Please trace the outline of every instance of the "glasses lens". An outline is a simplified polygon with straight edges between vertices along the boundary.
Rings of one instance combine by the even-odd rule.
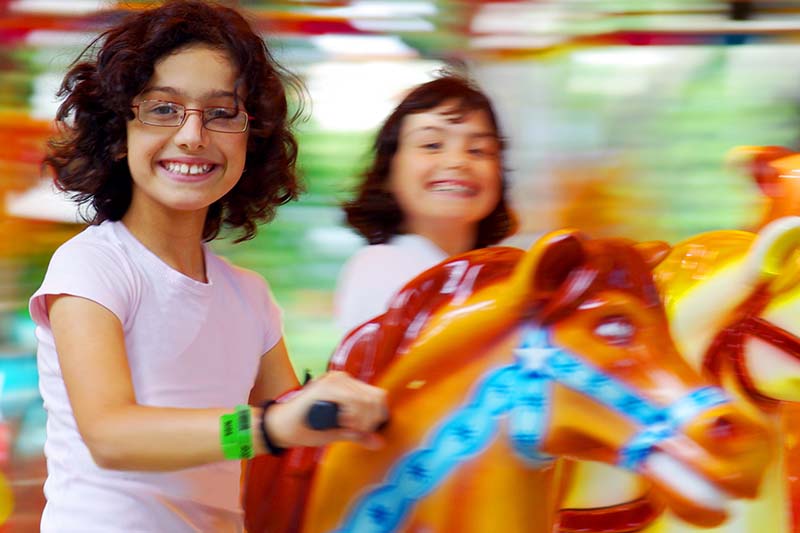
[[[234,108],[215,107],[204,109],[204,123],[206,128],[212,131],[224,132],[231,133],[242,132],[246,130],[248,123],[248,117],[246,112],[238,110]]]
[[[158,126],[179,126],[182,122],[185,111],[184,107],[178,104],[170,102],[154,101],[144,101],[139,104],[139,118],[143,123]]]

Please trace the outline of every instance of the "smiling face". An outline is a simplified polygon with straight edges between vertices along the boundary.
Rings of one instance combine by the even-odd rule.
[[[475,226],[493,210],[501,198],[500,142],[485,111],[471,111],[464,115],[452,113],[453,103],[447,102],[428,111],[409,115],[404,118],[400,131],[397,151],[392,160],[388,180],[389,188],[399,204],[404,215],[403,229],[408,232],[425,234],[425,228],[434,225],[452,223]]]
[[[208,207],[231,190],[241,177],[246,159],[248,132],[228,133],[210,131],[203,126],[201,113],[189,111],[181,127],[169,127],[146,125],[135,118],[127,123],[127,144],[129,167],[134,183],[131,210],[196,211],[204,217]],[[238,71],[225,52],[200,44],[188,46],[160,59],[155,65],[153,76],[144,90],[131,103],[137,105],[144,100],[159,100],[177,103],[189,109],[202,109],[210,107],[237,107],[237,100],[234,90]],[[238,100],[240,108],[243,97],[240,93]],[[201,75],[198,65],[203,65]]]

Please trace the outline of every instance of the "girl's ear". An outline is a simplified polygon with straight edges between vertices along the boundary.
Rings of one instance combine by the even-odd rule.
[[[109,148],[112,154],[112,159],[116,162],[120,161],[126,158],[128,154],[127,151],[127,146],[124,141],[118,144],[116,143]]]

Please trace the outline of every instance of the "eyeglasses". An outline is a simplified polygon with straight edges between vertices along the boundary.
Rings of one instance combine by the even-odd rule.
[[[244,111],[236,108],[222,107],[209,107],[202,109],[191,109],[177,103],[158,100],[146,100],[130,107],[137,108],[137,119],[144,124],[162,127],[179,127],[183,125],[190,111],[201,113],[203,126],[210,131],[229,133],[240,133],[248,130],[249,120],[253,118]]]

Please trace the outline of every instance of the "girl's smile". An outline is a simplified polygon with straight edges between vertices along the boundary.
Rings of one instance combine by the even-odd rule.
[[[461,180],[435,180],[427,184],[426,189],[431,192],[455,197],[456,198],[475,198],[480,192],[480,187],[473,183]]]
[[[176,181],[189,183],[196,182],[201,182],[207,179],[213,175],[215,170],[219,169],[220,165],[208,160],[191,158],[176,158],[158,162],[160,166],[166,174],[168,178]]]

